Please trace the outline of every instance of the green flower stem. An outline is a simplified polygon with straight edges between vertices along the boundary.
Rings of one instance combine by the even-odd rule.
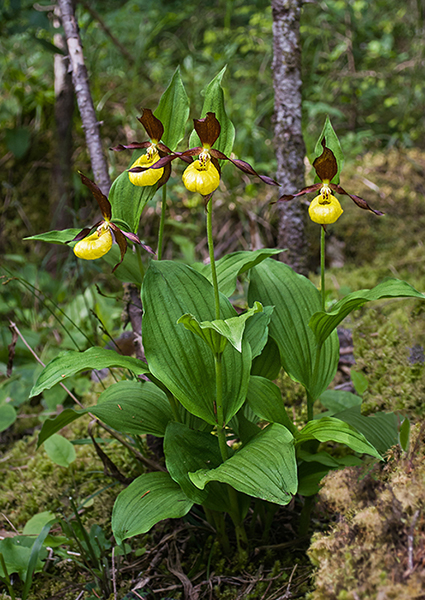
[[[221,544],[225,554],[230,556],[231,552],[231,548],[225,525],[224,513],[220,513],[216,511],[208,511],[213,518],[215,527],[217,534],[218,539]],[[207,516],[208,516],[207,510],[204,506],[204,510]]]
[[[217,276],[214,254],[214,249],[212,227],[212,200],[210,199],[207,205],[207,234],[209,253],[213,285],[214,289],[215,307],[215,319],[218,320],[220,319],[220,304],[218,283]]]
[[[158,235],[158,243],[157,256],[157,260],[162,260],[163,242],[163,237],[165,220],[166,204],[166,183],[162,188],[162,193],[161,212],[160,223]]]
[[[322,311],[325,311],[325,237],[326,233],[324,228],[322,225],[321,230],[321,293],[322,307]]]
[[[144,279],[145,271],[142,260],[141,255],[141,249],[139,245],[137,244],[135,244],[136,249],[136,253],[138,262],[139,269],[141,276],[142,280]]]
[[[312,387],[314,387],[316,383],[318,375],[322,345],[323,344],[318,344],[316,348],[316,354],[315,363],[313,368],[312,381]],[[314,416],[313,410],[313,406],[316,399],[312,396],[307,389],[307,409],[308,413],[307,420],[308,421],[312,420]]]
[[[181,422],[181,420],[178,411],[178,402],[175,397],[171,394],[170,395],[169,393],[168,398],[174,418],[176,422]]]

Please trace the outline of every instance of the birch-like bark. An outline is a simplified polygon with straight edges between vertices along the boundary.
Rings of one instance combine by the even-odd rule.
[[[283,185],[282,192],[289,195],[298,191],[304,186],[304,163],[305,149],[301,126],[301,51],[299,27],[302,0],[272,0],[273,30],[273,76],[275,100],[274,107],[275,115],[275,141],[277,160],[277,180]],[[305,234],[306,209],[298,199],[285,203],[278,203],[279,219],[278,244],[280,248],[287,248],[288,252],[281,254],[281,259],[300,273],[307,274],[307,262],[308,250]]]
[[[74,88],[85,134],[95,181],[104,194],[107,195],[111,184],[106,160],[103,152],[100,135],[99,124],[95,112],[89,86],[88,75],[84,60],[83,51],[72,0],[58,0],[58,5],[60,9],[62,22],[68,47],[70,63]]]

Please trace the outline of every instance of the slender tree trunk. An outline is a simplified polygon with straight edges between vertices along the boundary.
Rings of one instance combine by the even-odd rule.
[[[82,46],[77,24],[72,0],[58,0],[58,5],[60,9],[62,22],[68,47],[73,83],[79,109],[81,116],[95,181],[104,194],[108,194],[111,183],[109,177],[107,163],[102,148],[99,127],[90,91],[87,70],[84,61]]]
[[[73,190],[72,177],[72,125],[75,99],[72,78],[69,68],[68,50],[64,36],[60,32],[54,34],[54,44],[64,51],[65,55],[59,54],[54,55],[55,122],[56,129],[52,175],[52,210],[53,214],[52,225],[54,229],[64,229],[72,226],[72,220],[69,209],[72,203]],[[59,8],[55,6],[53,25],[57,30],[61,26]]]
[[[277,180],[283,183],[284,194],[291,194],[301,189],[304,185],[304,164],[305,148],[302,135],[301,122],[301,52],[299,28],[302,0],[272,0],[273,28],[273,71],[275,102],[275,140],[277,159]],[[299,200],[295,199],[287,203],[279,203],[279,218],[278,247],[289,249],[280,258],[300,273],[307,274],[307,261],[308,249],[305,236],[305,228],[306,210]]]

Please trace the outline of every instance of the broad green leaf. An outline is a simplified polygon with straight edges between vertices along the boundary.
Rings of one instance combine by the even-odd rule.
[[[130,243],[122,263],[117,268],[113,275],[121,281],[134,283],[140,287],[143,281],[143,276],[141,272],[138,258],[136,253],[131,248],[131,243]],[[110,250],[103,258],[109,266],[113,267],[119,263],[120,259],[120,251],[117,244],[114,244]],[[145,252],[143,249],[141,253]]]
[[[100,395],[97,406],[91,407],[88,410],[109,426],[124,433],[140,435],[145,433],[163,438],[168,423],[173,417],[169,402],[164,392],[151,382],[119,381],[109,387]]]
[[[286,412],[283,401],[281,392],[277,385],[265,378],[251,375],[249,382],[247,397],[248,404],[255,414],[262,419],[271,423],[279,423],[283,425],[291,432],[295,434],[296,428],[289,418]]]
[[[376,413],[367,417],[361,414],[361,407],[358,405],[333,415],[335,419],[340,419],[354,428],[362,434],[377,450],[381,454],[385,453],[390,447],[398,444],[398,424],[396,415],[393,413]]]
[[[38,395],[45,389],[51,388],[52,386],[81,371],[96,369],[100,370],[105,368],[118,367],[129,369],[136,375],[149,373],[146,363],[134,358],[120,355],[116,351],[93,347],[83,352],[69,351],[60,353],[57,357],[47,364],[41,373],[31,391],[30,397]]]
[[[224,105],[224,94],[221,86],[221,82],[227,67],[224,67],[212,81],[207,86],[204,93],[204,100],[202,112],[202,119],[206,116],[207,112],[213,112],[220,124],[221,128],[221,133],[214,145],[215,148],[227,155],[231,154],[235,135],[235,129],[232,122],[227,115]],[[196,147],[201,145],[197,134],[194,129],[189,140],[189,148]]]
[[[52,461],[60,466],[67,467],[76,460],[76,454],[75,449],[72,443],[61,435],[53,434],[44,443],[44,447],[47,454]]]
[[[34,537],[22,536],[16,536],[12,538],[5,538],[0,540],[0,552],[3,556],[8,574],[17,573],[22,581],[25,582],[27,574],[32,548],[35,542]],[[43,559],[47,556],[47,552],[43,549],[35,566],[37,572],[42,571],[44,565],[39,558]],[[0,577],[6,577],[1,564],[0,564]]]
[[[44,422],[38,438],[37,445],[37,449],[51,436],[56,433],[61,429],[74,421],[82,415],[86,414],[86,410],[77,411],[70,409],[65,409],[58,415],[52,419],[48,419]]]
[[[275,341],[269,336],[266,344],[260,355],[254,358],[253,363],[252,361],[251,375],[264,377],[270,380],[276,379],[281,369],[281,363],[279,349]],[[265,307],[266,310],[269,307]],[[249,340],[248,334],[247,339]]]
[[[354,406],[360,406],[362,402],[362,398],[349,392],[338,390],[326,390],[320,397],[319,399],[321,403],[330,412],[325,416],[334,416],[334,414],[345,410]],[[321,414],[316,417],[321,419]]]
[[[359,432],[352,426],[335,417],[323,417],[322,419],[311,421],[306,424],[295,436],[295,443],[298,445],[309,440],[315,439],[321,442],[335,442],[344,444],[356,452],[368,454],[382,460],[381,456],[372,444],[367,440],[363,434]]]
[[[178,484],[174,482],[168,473],[162,472],[155,472],[141,475],[119,494],[115,502],[112,514],[112,529],[117,544],[121,544],[127,538],[147,532],[157,523],[166,518],[180,518],[188,513],[193,504],[184,493]]]
[[[229,484],[237,490],[251,496],[282,505],[288,504],[297,488],[297,471],[294,446],[292,434],[282,425],[276,423],[266,427],[245,446],[216,469],[207,470],[203,469],[189,475],[192,482],[202,490],[209,481],[218,481]]]
[[[154,114],[162,123],[164,127],[164,133],[162,137],[162,142],[172,150],[176,149],[178,144],[184,137],[186,123],[189,116],[189,101],[180,74],[180,69],[178,66],[169,85],[161,97],[158,107]]]
[[[269,326],[269,333],[279,347],[282,365],[291,378],[305,386],[314,399],[318,398],[335,376],[339,359],[339,344],[336,332],[326,340],[322,347],[316,373],[315,368],[317,345],[315,338],[308,324],[313,314],[319,310],[321,305],[320,294],[313,284],[305,277],[296,273],[286,264],[271,259],[267,259],[251,270],[251,278],[248,295],[250,305],[257,299],[264,305],[272,305],[274,309]]]
[[[242,340],[245,329],[246,321],[255,314],[264,311],[261,303],[255,302],[253,307],[249,309],[243,314],[223,320],[205,321],[199,322],[194,315],[186,314],[179,318],[177,324],[183,324],[186,329],[199,336],[211,349],[215,353],[222,353],[226,345],[224,340],[228,340],[238,352],[242,352]],[[214,332],[218,334],[218,339]]]
[[[43,511],[35,515],[28,521],[24,527],[23,532],[24,535],[39,535],[46,524],[51,521],[56,519],[55,514],[50,511]]]
[[[323,137],[325,137],[326,145],[334,154],[337,164],[338,169],[337,173],[332,180],[332,183],[338,184],[340,180],[340,175],[344,162],[344,158],[341,146],[338,138],[332,126],[329,116],[327,115],[324,126],[315,147],[315,158],[319,157],[323,152],[323,148],[321,144]],[[319,181],[318,177],[316,181]]]
[[[212,352],[203,341],[176,322],[184,313],[191,313],[200,321],[212,321],[215,317],[213,287],[203,276],[188,266],[168,261],[152,261],[145,277],[142,289],[142,300],[144,308],[143,325],[143,335],[145,351],[151,373],[168,388],[189,412],[203,419],[212,425],[216,425],[216,414],[215,410],[216,394],[215,363]],[[251,362],[249,343],[243,340],[241,353],[228,343],[222,355],[222,364],[223,370],[222,403],[225,422],[229,421],[238,410],[245,400]],[[220,300],[221,318],[226,319],[236,316],[236,312],[227,299],[221,295]]]
[[[302,462],[298,469],[298,494],[306,497],[315,495],[319,492],[321,480],[333,469],[318,462]]]
[[[260,427],[256,424],[259,420],[258,416],[254,414],[249,405],[245,404],[232,419],[229,424],[229,426],[244,445],[246,444],[261,431]],[[251,413],[251,418],[247,418],[246,413]]]
[[[150,186],[135,186],[130,182],[128,172],[126,170],[116,178],[111,187],[109,194],[109,199],[112,209],[112,221],[119,219],[128,224],[132,232],[137,232],[141,215],[147,203],[152,199],[156,192],[157,188],[157,184]],[[146,150],[138,150],[133,153],[129,168],[145,151]]]
[[[309,324],[315,336],[318,343],[323,343],[349,313],[361,307],[367,302],[387,298],[400,298],[404,297],[425,299],[425,294],[419,292],[408,283],[397,279],[389,279],[377,285],[376,287],[369,290],[361,290],[349,294],[335,304],[332,310],[328,313],[321,311],[312,315]]]
[[[268,340],[268,327],[274,307],[269,306],[265,306],[261,312],[254,314],[252,318],[247,321],[244,334],[245,338],[251,346],[251,353],[253,359],[261,354]],[[280,360],[279,362],[279,369],[280,367]]]
[[[39,234],[24,238],[24,241],[42,241],[55,244],[66,245],[66,243],[72,240],[81,231],[81,227],[80,229],[70,228],[72,229],[68,229],[59,231],[50,231],[45,233]]]
[[[267,258],[285,251],[278,249],[268,249],[265,248],[254,251],[240,251],[228,254],[223,257],[216,262],[217,277],[219,289],[225,296],[230,297],[235,290],[238,276],[246,272]],[[212,283],[211,268],[209,264],[195,263],[193,267],[207,278]]]
[[[218,467],[222,461],[217,437],[205,432],[195,431],[180,423],[173,422],[168,424],[164,440],[164,451],[167,469],[172,479],[178,483],[189,499],[198,504],[202,504],[214,510],[227,511],[229,502],[227,490],[219,487],[218,483],[208,485],[205,489],[201,490],[194,485],[189,478],[188,473],[199,469],[209,469]]]
[[[0,404],[0,433],[4,431],[10,427],[15,421],[17,417],[17,414],[15,409],[9,402],[5,402]]]

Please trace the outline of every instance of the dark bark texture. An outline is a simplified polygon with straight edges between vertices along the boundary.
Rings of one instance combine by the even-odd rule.
[[[111,184],[108,172],[107,164],[102,147],[99,127],[90,91],[87,70],[84,61],[83,51],[72,0],[58,0],[58,5],[60,9],[62,22],[67,43],[73,83],[79,109],[81,116],[95,181],[104,194],[107,195]]]
[[[302,2],[298,0],[272,0],[273,28],[273,72],[275,103],[275,141],[277,160],[277,180],[283,185],[282,194],[292,194],[304,187],[304,164],[305,148],[302,135],[301,122],[301,52],[299,26]],[[288,248],[288,252],[281,254],[281,259],[300,273],[307,274],[308,249],[305,234],[306,209],[297,198],[289,202],[278,203],[279,217],[278,246],[282,248]]]

